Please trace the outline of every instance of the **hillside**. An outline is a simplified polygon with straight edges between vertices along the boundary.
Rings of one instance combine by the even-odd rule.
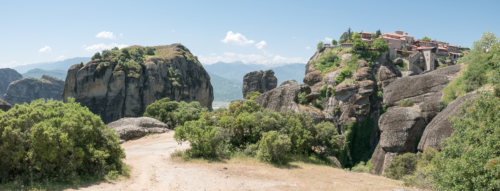
[[[28,78],[30,77],[38,79],[42,77],[43,75],[47,75],[60,79],[65,80],[67,72],[64,70],[45,70],[37,68],[29,70],[25,73],[21,74],[23,75],[23,78]]]
[[[232,80],[224,78],[212,73],[208,72],[210,76],[212,85],[214,89],[214,101],[223,102],[229,102],[233,100],[236,100],[241,99],[242,91],[242,82],[236,80]]]

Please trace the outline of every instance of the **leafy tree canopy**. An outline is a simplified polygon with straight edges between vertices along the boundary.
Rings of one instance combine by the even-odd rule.
[[[431,38],[426,36],[425,35],[422,39],[422,41],[429,42],[431,41]]]

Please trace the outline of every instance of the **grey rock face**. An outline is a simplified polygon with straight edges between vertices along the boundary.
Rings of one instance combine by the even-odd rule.
[[[285,81],[280,84],[280,88],[281,86],[292,85],[298,85],[297,81],[293,79]]]
[[[380,132],[381,130],[380,140],[375,152],[372,156],[372,164],[374,164],[371,173],[373,174],[382,175],[385,168],[391,163],[394,156],[408,152],[416,152],[419,139],[422,135],[426,125],[425,119],[420,112],[412,108],[394,107],[390,107],[387,112],[380,117],[379,124]]]
[[[259,71],[256,71],[248,73],[244,76],[243,81],[243,87],[242,91],[243,95],[243,98],[246,98],[246,95],[256,91],[263,93],[275,88],[276,88],[277,84],[277,79],[274,75],[274,71],[272,70],[268,70],[263,72]]]
[[[8,103],[0,99],[0,110],[7,111],[13,107]]]
[[[18,104],[29,103],[33,100],[44,98],[45,99],[51,99],[55,100],[62,101],[62,94],[64,86],[64,81],[52,77],[47,75],[43,75],[41,79],[26,78],[12,82],[9,86],[5,95],[5,101],[12,105]]]
[[[88,107],[90,111],[100,116],[106,124],[124,117],[138,117],[143,115],[147,106],[157,100],[164,98],[168,98],[171,100],[191,102],[192,101],[198,101],[202,107],[206,107],[211,110],[214,97],[213,92],[213,88],[210,82],[210,77],[203,67],[194,57],[187,48],[179,44],[173,44],[166,46],[157,46],[156,48],[174,55],[162,57],[151,56],[147,57],[144,63],[146,67],[131,68],[125,69],[116,62],[109,60],[93,60],[83,65],[78,64],[74,65],[69,69],[63,94],[64,102],[70,97],[72,97],[83,106]]]
[[[15,70],[13,69],[7,68],[4,68],[0,69],[0,99],[4,99],[4,95],[7,91],[7,89],[10,83],[19,79],[23,78],[23,76]]]
[[[306,92],[306,94],[312,93],[310,87],[304,84],[298,85],[293,85],[289,84],[291,85],[282,86],[272,89],[271,91],[265,92],[256,98],[255,100],[260,106],[280,112],[295,111],[299,111],[298,98],[298,94],[302,92]]]
[[[120,139],[127,141],[128,140],[140,138],[150,133],[164,133],[169,131],[168,126],[160,121],[153,118],[145,117],[141,117],[137,118],[123,118],[108,124],[108,128],[114,129],[116,134],[120,135]]]
[[[377,80],[378,84],[378,88],[382,90],[383,89],[398,78],[402,76],[401,72],[394,67],[392,66],[381,66],[378,71],[376,75]]]
[[[463,103],[470,99],[472,100],[479,95],[475,93],[471,93],[461,97],[456,100],[449,103],[447,107],[435,117],[432,120],[427,126],[423,134],[421,141],[419,142],[418,149],[422,153],[425,147],[431,147],[436,149],[441,150],[442,148],[441,142],[446,138],[450,137],[453,131],[452,127],[451,129],[452,123],[448,120],[456,115],[461,109]]]

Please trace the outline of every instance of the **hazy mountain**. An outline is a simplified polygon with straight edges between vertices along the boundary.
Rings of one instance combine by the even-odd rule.
[[[204,65],[205,70],[210,73],[214,74],[227,79],[235,80],[240,83],[242,83],[244,75],[250,72],[255,71],[272,69],[275,71],[275,75],[278,79],[278,85],[282,82],[287,80],[294,79],[299,83],[301,83],[305,75],[305,64],[300,63],[292,64],[276,67],[271,67],[263,65],[253,64],[245,64],[241,62],[233,62],[229,63],[219,62],[214,64],[208,65]]]
[[[39,63],[26,65],[18,66],[12,68],[14,69],[20,73],[25,73],[32,69],[39,68],[37,69],[48,70],[61,70],[66,71],[73,65],[81,62],[85,63],[91,60],[91,58],[89,57],[74,57],[76,58],[67,59],[62,61],[52,62]]]
[[[214,101],[218,101],[229,102],[233,100],[243,99],[242,98],[242,81],[240,82],[233,80],[224,78],[212,73],[208,72],[208,75],[209,73],[211,79],[211,83],[214,89]]]
[[[66,80],[67,70],[45,70],[37,68],[33,69],[32,69],[27,72],[22,74],[23,78],[34,77],[32,78],[40,79],[43,75],[47,75],[63,80]]]

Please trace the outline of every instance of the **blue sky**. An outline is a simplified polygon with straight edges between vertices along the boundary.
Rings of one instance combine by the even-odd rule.
[[[338,39],[349,26],[354,31],[365,31],[374,32],[379,28],[383,33],[403,30],[418,39],[426,36],[456,45],[470,47],[472,43],[480,38],[483,32],[492,31],[496,34],[500,33],[500,25],[494,22],[500,18],[500,1],[460,1],[454,0],[426,1],[372,1],[257,1],[125,1],[5,1],[1,0],[0,6],[0,68],[33,63],[56,61],[76,57],[89,57],[101,49],[117,46],[138,45],[149,46],[181,43],[187,46],[197,56],[203,64],[209,64],[219,61],[242,61],[246,63],[276,64],[306,62],[315,51],[315,45],[321,40],[328,38]]]

